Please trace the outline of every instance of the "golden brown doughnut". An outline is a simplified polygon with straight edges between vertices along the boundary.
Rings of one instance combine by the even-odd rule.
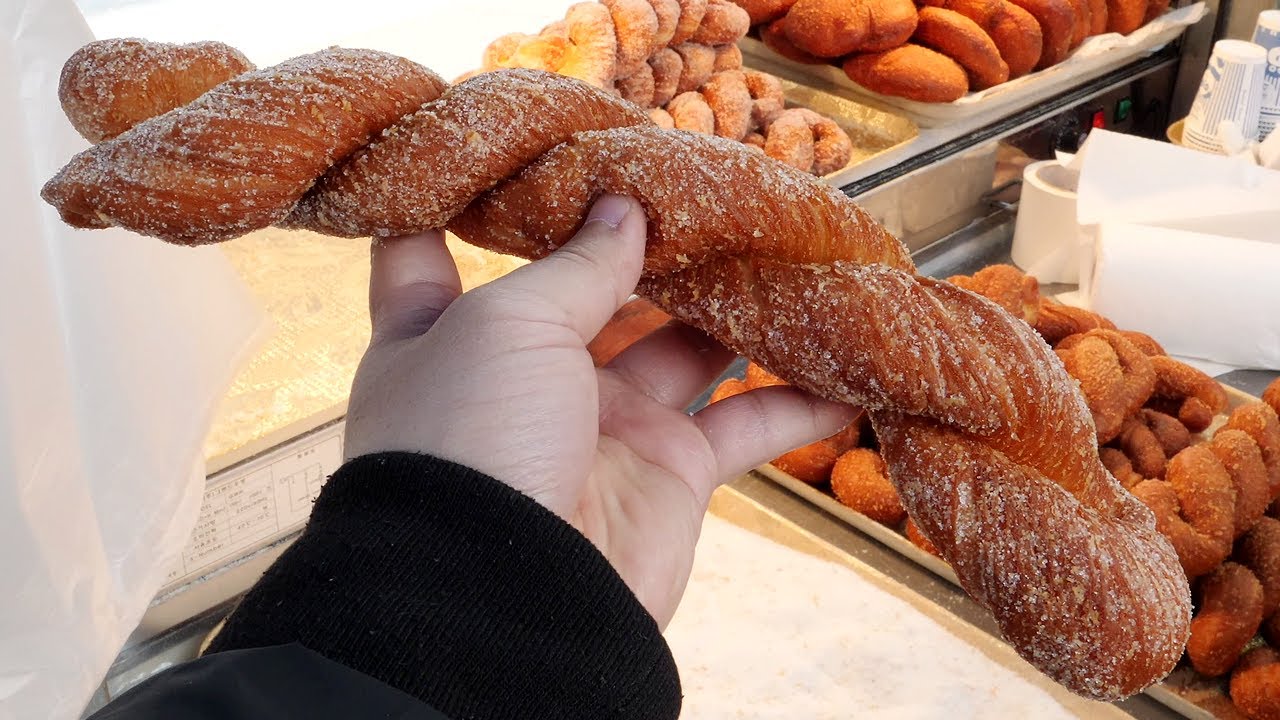
[[[621,97],[626,100],[646,109],[655,106],[655,79],[651,68],[647,63],[642,65],[640,70],[631,76],[617,80],[615,86]]]
[[[887,476],[887,467],[878,452],[864,448],[855,448],[844,453],[837,461],[831,473],[832,492],[841,503],[881,524],[896,527],[907,516],[896,489]]]
[[[677,94],[698,90],[713,75],[716,54],[714,49],[705,45],[694,43],[685,43],[673,47],[683,62],[680,79],[677,85]]]
[[[1280,414],[1280,377],[1267,386],[1264,390],[1261,396],[1262,401],[1269,405],[1277,414]]]
[[[669,46],[675,46],[689,41],[697,31],[703,20],[707,11],[708,0],[678,0],[681,11],[675,32],[669,42]]]
[[[1008,0],[1031,14],[1040,25],[1043,41],[1042,55],[1035,69],[1043,69],[1057,64],[1068,56],[1075,26],[1075,14],[1070,0]]]
[[[121,134],[138,123],[187,104],[218,84],[255,68],[241,52],[221,43],[207,42],[179,45],[134,39],[109,39],[89,43],[74,53],[63,66],[58,87],[59,100],[67,117],[80,135],[93,144]]]
[[[672,41],[678,26],[682,10],[678,0],[649,0],[654,10],[658,23],[658,28],[653,41],[654,52],[667,47]]]
[[[827,60],[813,55],[802,50],[791,42],[785,33],[786,18],[784,17],[760,28],[760,38],[763,44],[783,57],[798,63],[819,65],[826,64]]]
[[[797,0],[786,14],[782,29],[790,43],[805,53],[822,58],[837,58],[859,50],[871,35],[871,13],[869,3],[844,0]]]
[[[618,43],[613,18],[608,8],[597,2],[581,2],[569,7],[563,21],[550,25],[541,32],[542,41],[548,48],[556,46],[549,38],[561,38],[565,43],[560,66],[555,69],[538,66],[531,69],[544,69],[581,80],[599,88],[610,88],[617,75]]]
[[[1003,0],[930,0],[921,4],[925,6],[942,8],[956,12],[972,20],[984,29],[991,24],[1001,9]]]
[[[1245,431],[1223,428],[1217,432],[1207,445],[1214,453],[1232,478],[1236,496],[1235,517],[1235,537],[1239,537],[1253,527],[1264,514],[1272,499],[1267,470],[1260,451],[1254,440]]]
[[[1193,667],[1204,676],[1215,677],[1227,673],[1235,666],[1242,650],[1257,631],[1262,622],[1263,588],[1255,576],[1246,568],[1234,562],[1227,562],[1200,582],[1198,610],[1191,624],[1191,634],[1186,650]]]
[[[1072,33],[1070,48],[1074,49],[1084,42],[1090,33],[1092,25],[1090,0],[1071,0],[1075,20]]]
[[[847,165],[852,155],[852,143],[846,132],[834,122],[807,108],[793,108],[782,112],[769,126],[766,133],[765,151],[769,156],[803,170],[819,175],[823,175],[838,171]]]
[[[1090,26],[1089,35],[1091,36],[1105,33],[1109,20],[1108,0],[1088,0],[1090,11]],[[1162,0],[1152,0],[1158,2]]]
[[[670,48],[663,48],[655,53],[650,59],[649,63],[654,79],[654,105],[659,106],[665,106],[677,93],[683,67],[683,61],[678,53]]]
[[[1114,330],[1096,329],[1062,339],[1055,349],[1070,375],[1078,380],[1094,419],[1099,443],[1104,444],[1118,436],[1126,419],[1140,409],[1150,396],[1157,380],[1149,358],[1123,336]]]
[[[1152,337],[1144,333],[1127,330],[1119,330],[1121,334],[1148,356],[1166,355],[1164,348]]]
[[[803,482],[815,485],[825,483],[830,479],[832,471],[841,453],[829,441],[822,440],[796,449],[774,459],[771,464],[780,470]]]
[[[1280,423],[1274,410],[1261,401],[1243,405],[1235,409],[1228,418],[1223,428],[1243,431],[1251,437],[1257,446],[1267,470],[1269,484],[1272,500],[1280,498]]]
[[[1012,646],[1049,676],[1090,698],[1121,698],[1164,676],[1175,664],[1187,637],[1190,605],[1184,576],[1170,544],[1157,533],[1152,514],[1119,486],[1100,463],[1087,408],[1048,349],[1023,322],[973,294],[916,274],[907,250],[842,193],[730,140],[656,129],[639,108],[579,81],[536,71],[495,71],[476,76],[379,130],[368,126],[385,101],[377,83],[395,82],[394,62],[373,60],[338,66],[344,51],[330,50],[231,81],[214,105],[202,98],[82,153],[46,186],[44,194],[67,218],[126,225],[114,201],[146,208],[144,228],[187,243],[216,241],[230,230],[288,214],[292,225],[366,235],[393,233],[389,212],[414,217],[422,229],[446,226],[464,241],[532,259],[546,256],[573,236],[600,193],[635,195],[646,214],[650,233],[638,292],[669,313],[772,369],[803,390],[870,410],[883,454],[906,506],[973,596],[988,608]],[[226,214],[209,226],[205,205],[240,199],[243,187],[225,182],[244,170],[212,161],[262,133],[263,121],[303,105],[308,115],[336,108],[341,123],[327,116],[313,134],[272,136],[272,160],[261,160],[260,188],[275,188],[301,170],[278,165],[282,153],[350,159],[326,171],[307,159],[308,185],[279,192],[270,213],[258,197],[248,218]],[[219,134],[192,127],[179,165],[157,165],[173,155],[173,137],[154,143],[153,129],[204,111],[219,111]],[[204,178],[202,204],[156,202],[197,178]],[[478,147],[503,150],[477,163]]]
[[[715,47],[716,54],[713,66],[713,72],[719,72],[733,70],[741,70],[743,67],[743,56],[740,50],[736,44],[728,44]]]
[[[674,118],[663,108],[653,108],[649,110],[649,117],[657,127],[670,130],[676,129]]]
[[[930,103],[952,102],[964,96],[969,90],[969,80],[963,68],[951,58],[919,45],[907,44],[889,51],[855,55],[844,61],[842,69],[853,82],[876,93]]]
[[[909,516],[905,524],[905,533],[909,541],[914,545],[929,554],[938,557],[942,557],[940,551],[929,539],[924,536],[919,527]]]
[[[1108,32],[1116,32],[1127,35],[1142,26],[1147,13],[1147,0],[1107,0],[1108,8]]]
[[[919,23],[912,38],[915,42],[938,51],[958,62],[967,72],[972,90],[983,90],[1007,81],[1009,77],[1009,69],[989,35],[974,21],[957,12],[940,8],[924,7],[919,10]]]
[[[901,46],[912,38],[918,23],[918,11],[912,0],[862,0],[868,7],[870,18],[870,26],[867,35],[856,51],[860,52],[882,52]]]
[[[753,100],[752,118],[758,128],[767,128],[785,108],[786,99],[782,85],[779,79],[769,74],[753,70],[749,70],[744,73],[747,88]]]
[[[1127,455],[1118,449],[1109,447],[1104,447],[1099,450],[1100,459],[1109,472],[1119,481],[1124,488],[1130,490],[1145,479],[1141,474],[1135,471],[1131,462]]]
[[[753,101],[747,88],[744,73],[740,70],[730,70],[717,73],[710,78],[700,91],[707,103],[714,112],[715,135],[741,141],[753,127],[752,115]]]
[[[971,276],[951,276],[947,281],[969,291],[977,293],[995,302],[1015,316],[1020,317],[1033,326],[1039,313],[1040,294],[1038,281],[1032,276],[1026,274],[1014,266],[1006,264],[996,264],[984,268]]]
[[[1230,679],[1230,696],[1233,704],[1251,720],[1280,720],[1280,653],[1268,646],[1260,646],[1244,654],[1235,666]]]
[[[742,142],[750,147],[763,153],[765,144],[765,137],[759,132],[753,131],[746,136]]]
[[[1006,0],[1001,0],[999,10],[984,27],[999,49],[1002,58],[1009,67],[1010,78],[1020,77],[1032,71],[1040,61],[1043,49],[1043,35],[1039,24],[1030,13]]]
[[[1206,374],[1192,367],[1167,356],[1154,356],[1149,358],[1156,373],[1157,380],[1153,393],[1153,400],[1164,400],[1185,405],[1189,399],[1196,399],[1200,404],[1193,404],[1184,412],[1180,405],[1176,414],[1192,432],[1200,432],[1209,426],[1204,421],[1204,410],[1208,411],[1209,423],[1212,417],[1225,411],[1228,403],[1227,395],[1222,386]]]
[[[750,28],[750,20],[746,11],[729,0],[709,0],[704,18],[691,39],[692,42],[713,46],[732,45],[745,36]]]
[[[656,41],[659,27],[657,15],[652,4],[647,0],[597,0],[608,9],[613,21],[617,43],[616,77],[628,77],[638,72],[657,48]]]
[[[1230,477],[1212,452],[1203,446],[1191,446],[1170,460],[1165,480],[1144,480],[1130,491],[1154,511],[1158,529],[1171,541],[1188,576],[1193,579],[1211,571],[1230,555],[1234,533],[1234,489]]]
[[[1134,472],[1146,479],[1163,479],[1168,461],[1171,456],[1164,451],[1159,440],[1147,425],[1134,416],[1124,422],[1118,435],[1112,442],[1112,446],[1120,450],[1130,462]]]
[[[1103,329],[1116,330],[1115,325],[1107,319],[1090,311],[1070,306],[1042,297],[1034,328],[1050,346],[1055,346],[1065,338],[1071,335],[1083,333],[1095,329]]]
[[[1255,524],[1238,542],[1233,558],[1237,562],[1248,568],[1258,579],[1262,587],[1264,596],[1262,615],[1264,619],[1272,617],[1280,607],[1280,520],[1268,517],[1261,517]]]
[[[790,8],[796,0],[735,0],[735,2],[747,12],[752,26],[769,23],[783,16]]]
[[[686,92],[678,95],[665,108],[672,118],[676,129],[710,135],[715,134],[715,113],[700,92]]]

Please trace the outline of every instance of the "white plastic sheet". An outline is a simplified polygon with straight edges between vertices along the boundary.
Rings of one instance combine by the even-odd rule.
[[[190,531],[204,484],[200,448],[215,404],[263,326],[263,314],[218,249],[179,249],[120,231],[71,231],[37,195],[40,185],[85,144],[63,118],[55,95],[62,61],[92,37],[71,0],[6,0],[0,7],[0,214],[5,230],[0,245],[0,588],[0,719],[76,718],[144,611]]]

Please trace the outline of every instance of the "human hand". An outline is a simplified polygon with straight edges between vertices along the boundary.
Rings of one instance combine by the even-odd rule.
[[[715,487],[778,455],[838,431],[853,416],[850,409],[785,387],[765,388],[718,402],[691,416],[683,410],[733,361],[729,351],[692,328],[672,323],[637,342],[602,368],[595,368],[586,346],[633,291],[641,272],[646,234],[644,211],[631,199],[604,195],[575,239],[553,254],[463,295],[455,266],[439,231],[387,241],[374,246],[370,295],[373,337],[354,381],[348,413],[346,446],[349,457],[388,451],[422,452],[479,470],[531,497],[581,531],[607,558],[661,627],[670,621],[687,582],[703,517]]]

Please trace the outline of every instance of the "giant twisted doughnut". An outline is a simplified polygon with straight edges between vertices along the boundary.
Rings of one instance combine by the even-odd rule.
[[[596,197],[607,192],[637,197],[648,215],[649,240],[640,292],[660,306],[811,393],[868,408],[905,506],[955,570],[965,590],[991,610],[1008,640],[1033,666],[1088,698],[1115,699],[1135,693],[1171,671],[1189,635],[1189,591],[1177,557],[1147,508],[1123,490],[1099,462],[1089,410],[1055,356],[1026,323],[979,296],[916,274],[906,250],[845,195],[740,143],[653,127],[644,111],[585,83],[533,70],[486,73],[452,88],[411,61],[372,51],[329,49],[225,81],[188,105],[147,121],[74,157],[42,190],[70,225],[91,228],[119,226],[180,244],[214,243],[277,223],[343,236],[389,236],[447,227],[469,243],[528,258],[544,257],[572,237]]]

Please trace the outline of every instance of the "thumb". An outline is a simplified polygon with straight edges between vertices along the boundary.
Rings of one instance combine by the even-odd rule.
[[[430,328],[444,311],[462,292],[461,283],[455,263],[445,244],[443,232],[435,230],[416,235],[374,241],[371,252],[370,305],[374,343],[392,342],[422,335]]]
[[[603,195],[594,204],[584,224],[575,237],[547,257],[519,269],[493,284],[510,293],[510,297],[530,297],[542,299],[555,314],[554,321],[571,329],[586,343],[590,342],[631,295],[639,279],[643,266],[646,235],[646,220],[642,207],[633,199],[615,195]]]

